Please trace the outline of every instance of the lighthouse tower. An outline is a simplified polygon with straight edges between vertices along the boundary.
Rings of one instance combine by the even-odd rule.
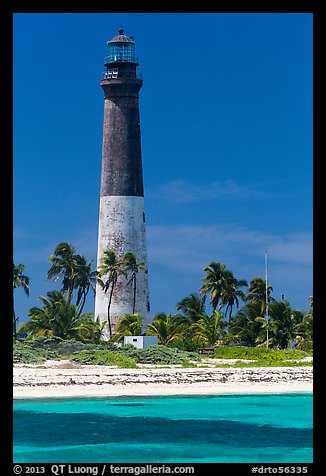
[[[106,70],[101,81],[101,86],[104,92],[104,110],[101,185],[99,221],[97,266],[101,264],[104,251],[113,250],[118,261],[128,252],[133,253],[137,263],[144,263],[147,268],[147,256],[142,165],[139,108],[139,92],[142,85],[142,79],[138,78],[136,70],[138,63],[135,54],[135,43],[132,37],[125,36],[122,27],[117,35],[108,41],[108,55],[105,59]],[[101,323],[108,323],[108,305],[112,332],[114,334],[117,321],[122,315],[131,314],[133,310],[143,317],[144,328],[149,321],[149,301],[148,274],[140,269],[136,276],[136,297],[134,285],[130,280],[130,276],[119,275],[112,296],[97,282],[95,305],[95,318],[99,318]],[[105,324],[104,337],[109,338],[109,326]],[[103,281],[108,278],[104,275]]]

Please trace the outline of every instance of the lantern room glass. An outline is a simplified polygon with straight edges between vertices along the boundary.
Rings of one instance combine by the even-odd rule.
[[[108,52],[107,63],[111,63],[119,61],[123,61],[132,63],[136,63],[135,48],[134,43],[117,43],[113,44],[108,44]]]

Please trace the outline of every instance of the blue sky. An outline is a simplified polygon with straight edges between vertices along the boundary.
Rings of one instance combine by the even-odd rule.
[[[79,253],[96,262],[104,95],[99,84],[107,51],[106,43],[122,25],[127,35],[134,36],[144,82],[140,95],[141,132],[147,226],[149,281],[152,312],[175,312],[176,303],[191,292],[197,292],[204,274],[203,267],[214,261],[221,261],[241,280],[264,275],[264,252],[268,251],[268,274],[277,300],[284,294],[294,308],[308,309],[308,296],[312,293],[312,14],[126,13],[14,14],[14,261],[25,264],[32,291],[28,299],[20,288],[15,291],[15,308],[21,322],[27,319],[29,307],[42,305],[37,297],[56,287],[46,277],[49,266],[47,259],[59,242],[70,241]],[[93,311],[94,299],[90,295],[86,310]]]

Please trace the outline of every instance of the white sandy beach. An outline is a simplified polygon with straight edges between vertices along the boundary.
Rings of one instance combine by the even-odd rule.
[[[14,365],[13,378],[14,387],[13,392],[14,398],[54,398],[77,397],[133,396],[148,395],[188,395],[266,393],[313,392],[313,367],[280,367],[216,368],[182,368],[178,367],[164,368],[157,368],[148,366],[136,369],[121,369],[104,366],[69,364],[69,362],[60,362],[47,362],[47,366],[28,366],[20,364]]]

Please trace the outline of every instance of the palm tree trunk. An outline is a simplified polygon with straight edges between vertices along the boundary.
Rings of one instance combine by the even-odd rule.
[[[67,302],[70,303],[72,298],[73,292],[73,288],[69,288],[67,291]]]
[[[83,300],[82,305],[78,313],[78,317],[80,317],[81,314],[85,304],[87,294],[88,293],[84,291],[83,294]]]
[[[133,282],[134,282],[133,285],[133,315],[135,312],[136,296],[136,277],[134,277]]]
[[[15,341],[17,338],[17,326],[16,321],[15,312],[13,309],[13,334]]]
[[[114,283],[112,281],[111,286],[111,288],[109,300],[108,307],[108,322],[110,338],[112,337],[112,332],[110,316],[110,310],[112,299],[114,287]]]

